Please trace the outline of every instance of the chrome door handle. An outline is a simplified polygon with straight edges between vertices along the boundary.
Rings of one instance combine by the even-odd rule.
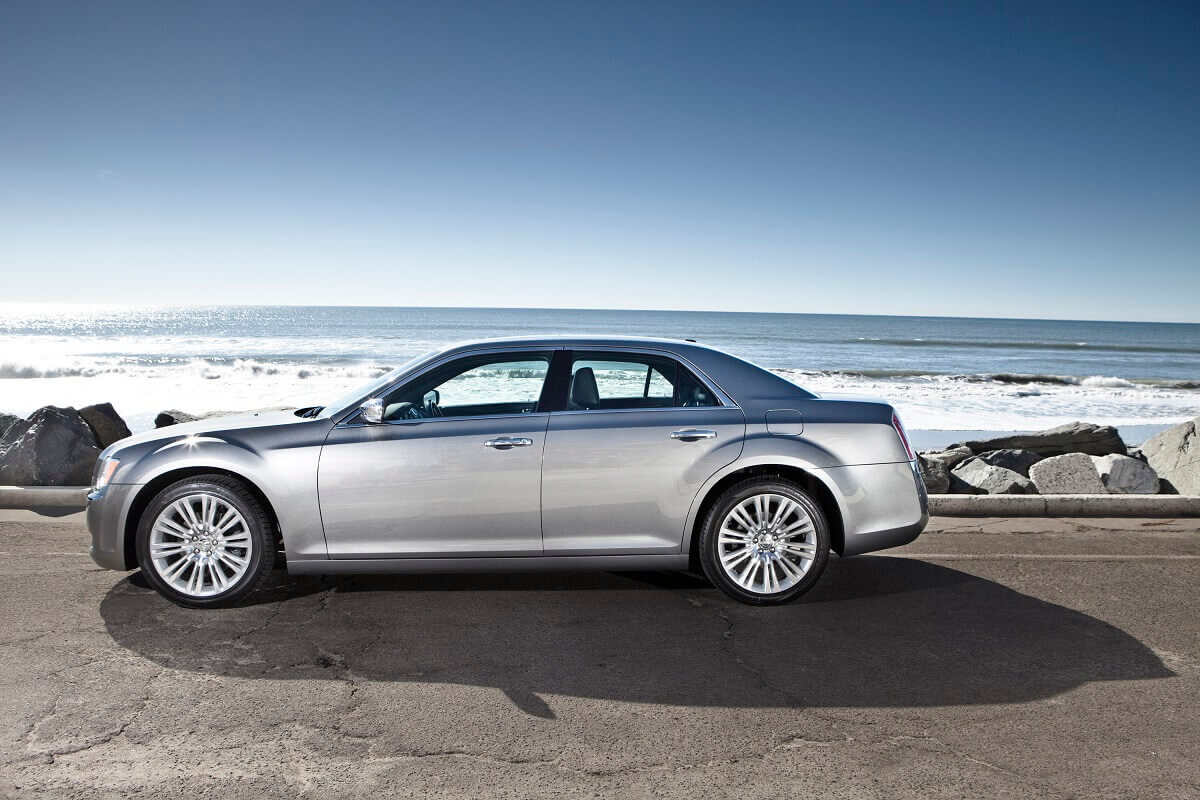
[[[513,447],[520,447],[531,446],[533,442],[532,438],[522,437],[503,437],[484,441],[484,446],[494,448],[505,449]]]
[[[714,430],[692,429],[683,429],[670,432],[670,438],[685,441],[690,441],[715,438],[717,434]]]

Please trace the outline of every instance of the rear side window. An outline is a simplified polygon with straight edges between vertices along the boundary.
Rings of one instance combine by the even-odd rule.
[[[688,370],[673,359],[659,356],[595,352],[576,352],[573,357],[568,395],[568,410],[613,410],[719,406],[719,402],[712,392]]]

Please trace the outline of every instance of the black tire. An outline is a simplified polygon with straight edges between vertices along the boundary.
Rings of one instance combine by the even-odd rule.
[[[274,564],[277,546],[270,517],[260,503],[240,480],[219,474],[202,474],[177,481],[160,491],[145,509],[139,521],[135,544],[139,566],[147,582],[164,597],[181,606],[191,608],[209,608],[233,604],[255,591],[268,579]],[[198,493],[212,494],[238,511],[245,521],[251,540],[249,551],[249,564],[244,574],[223,591],[204,597],[195,597],[175,589],[160,576],[150,559],[151,532],[158,517],[171,504],[184,497]]]
[[[698,544],[698,553],[702,568],[707,578],[726,594],[740,602],[757,605],[777,605],[792,601],[809,590],[817,583],[827,563],[830,549],[830,535],[825,515],[820,505],[800,485],[777,476],[762,476],[748,478],[728,488],[710,508],[701,526]],[[812,522],[815,553],[810,566],[797,583],[778,592],[770,593],[749,590],[735,582],[726,572],[720,562],[718,535],[727,515],[738,505],[748,499],[763,493],[779,495],[794,501]]]

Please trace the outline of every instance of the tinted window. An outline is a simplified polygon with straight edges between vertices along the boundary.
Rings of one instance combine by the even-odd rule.
[[[689,371],[672,359],[658,356],[606,353],[576,353],[573,358],[567,407],[572,410],[605,410],[711,406],[720,405],[714,395]]]
[[[549,355],[506,354],[463,358],[439,368],[408,385],[400,387],[385,398],[384,420],[393,420],[500,414],[530,413],[536,410],[550,363]]]

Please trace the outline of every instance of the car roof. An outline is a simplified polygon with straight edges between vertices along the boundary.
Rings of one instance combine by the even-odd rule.
[[[694,348],[722,352],[717,349],[700,344],[694,341],[658,337],[586,335],[546,335],[542,336],[502,337],[460,341],[443,348],[440,352],[448,352],[494,346],[539,347],[603,346],[651,348],[673,351],[686,350]]]

